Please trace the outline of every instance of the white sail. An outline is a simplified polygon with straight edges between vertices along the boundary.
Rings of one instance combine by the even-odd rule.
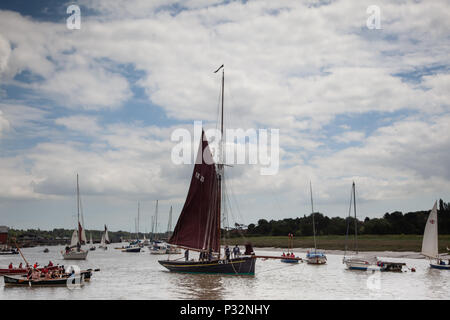
[[[437,208],[437,201],[436,201],[426,223],[423,239],[422,245],[422,249],[421,253],[426,256],[432,258],[438,258],[438,231]]]
[[[93,245],[92,234],[90,234],[90,245]]]
[[[102,235],[102,236],[100,245],[103,246],[105,246],[105,234]]]
[[[77,245],[78,241],[78,231],[76,230],[75,229],[72,235],[70,246],[72,247]]]
[[[105,225],[105,232],[104,236],[105,238],[105,242],[109,242],[108,243],[110,242],[108,234],[108,231]]]

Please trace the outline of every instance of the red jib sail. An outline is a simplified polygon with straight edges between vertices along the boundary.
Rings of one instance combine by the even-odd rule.
[[[220,246],[220,189],[219,178],[205,134],[202,130],[202,137],[200,144],[188,194],[183,208],[169,243],[194,249],[207,250],[211,249],[215,252],[219,252]]]

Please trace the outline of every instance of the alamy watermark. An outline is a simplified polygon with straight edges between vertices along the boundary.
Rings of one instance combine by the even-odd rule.
[[[68,273],[72,275],[68,277],[66,281],[67,288],[71,290],[78,289],[80,289],[84,280],[84,277],[78,265],[70,265],[66,271],[66,273]]]
[[[71,15],[67,18],[66,23],[67,29],[72,30],[77,30],[81,29],[81,11],[79,6],[77,5],[71,5],[67,7],[66,13]]]
[[[366,21],[366,24],[367,28],[372,30],[375,29],[381,29],[381,10],[379,6],[375,5],[371,5],[366,9],[366,13],[370,15]]]
[[[203,161],[208,164],[215,162],[227,165],[243,164],[260,165],[260,175],[274,175],[278,173],[279,165],[279,129],[226,129],[223,138],[220,130],[216,129],[209,129],[205,131],[213,159],[212,159],[203,151]],[[194,136],[192,137],[190,131],[184,128],[179,128],[173,131],[171,135],[171,141],[178,142],[172,149],[171,157],[173,164],[192,164],[195,160],[197,153],[198,144],[202,136],[202,121],[194,121]]]

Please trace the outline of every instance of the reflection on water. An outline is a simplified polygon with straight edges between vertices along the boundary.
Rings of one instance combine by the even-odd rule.
[[[183,274],[172,274],[168,276],[170,281],[175,289],[175,293],[179,299],[193,299],[197,300],[216,299],[223,299],[224,290],[222,278],[220,275],[211,275],[207,274],[203,275],[195,274]]]
[[[51,260],[55,263],[63,264],[67,267],[71,264],[76,264],[83,268],[101,268],[100,272],[94,273],[92,281],[80,289],[72,290],[65,288],[5,288],[1,279],[0,299],[193,299],[197,300],[206,299],[449,299],[450,271],[430,269],[428,261],[424,259],[393,259],[406,262],[409,268],[415,267],[418,272],[390,273],[351,271],[346,269],[341,255],[328,255],[328,263],[322,266],[310,265],[303,263],[293,265],[282,263],[278,260],[258,260],[256,264],[256,276],[207,275],[170,273],[156,261],[168,256],[150,255],[148,249],[141,253],[123,253],[119,250],[115,250],[112,244],[107,251],[98,250],[90,252],[86,261],[62,261],[59,251],[63,247],[49,247],[50,253],[42,253],[43,248],[29,248],[23,250],[30,263],[37,261],[43,264]],[[12,261],[16,266],[22,261],[19,255],[12,256],[0,256],[0,266],[5,267]],[[257,250],[257,253],[263,255],[280,255],[279,251]],[[171,258],[183,257],[183,254]]]

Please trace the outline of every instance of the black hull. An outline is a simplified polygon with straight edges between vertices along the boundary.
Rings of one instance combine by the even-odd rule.
[[[243,257],[241,258],[235,258],[228,261],[223,260],[205,261],[181,261],[159,260],[158,262],[172,272],[193,273],[223,274],[238,275],[254,275],[255,271],[255,265],[256,259],[252,257]]]

